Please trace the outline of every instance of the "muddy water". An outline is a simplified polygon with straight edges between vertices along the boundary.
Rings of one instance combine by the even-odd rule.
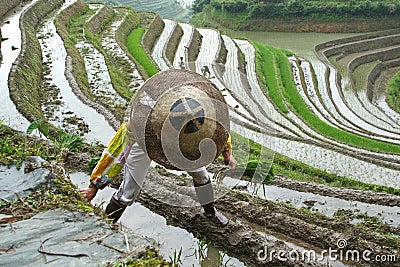
[[[166,260],[173,256],[174,252],[179,252],[182,247],[182,267],[200,266],[215,267],[222,266],[217,264],[219,257],[223,257],[223,262],[228,262],[236,267],[246,266],[236,258],[232,258],[210,246],[210,249],[201,249],[201,241],[185,230],[171,225],[167,225],[165,218],[154,213],[139,203],[135,203],[126,210],[120,220],[123,226],[133,230],[137,234],[149,237],[157,242],[160,247],[160,251]],[[104,190],[100,190],[97,195],[91,202],[96,205],[103,205],[104,208],[115,191],[115,190],[107,186]],[[81,172],[70,174],[71,181],[80,188],[87,188],[89,176]],[[209,257],[201,259],[199,255],[199,250]]]
[[[60,89],[58,99],[61,100],[61,104],[55,112],[55,115],[51,122],[58,126],[62,126],[65,118],[69,117],[73,114],[82,119],[89,127],[90,131],[84,136],[87,141],[92,142],[100,141],[102,144],[106,144],[114,134],[115,132],[107,122],[104,117],[92,108],[82,103],[73,92],[64,74],[65,72],[65,63],[67,54],[61,37],[57,34],[55,25],[54,24],[54,16],[46,21],[44,25],[40,31],[40,35],[45,36],[40,40],[43,56],[43,57],[51,66],[51,70],[49,76],[50,82]],[[74,0],[68,0],[63,6],[59,12],[60,12],[76,1]]]
[[[350,201],[332,197],[323,196],[311,193],[295,191],[295,190],[288,189],[275,186],[265,186],[255,185],[246,181],[234,179],[227,177],[223,180],[225,184],[230,187],[237,185],[245,188],[245,192],[257,196],[261,198],[278,202],[291,204],[298,208],[306,208],[312,211],[324,214],[330,217],[332,217],[337,210],[340,209],[350,210],[356,214],[364,214],[370,217],[377,217],[384,222],[396,227],[400,224],[400,207],[391,207],[372,204],[368,204],[357,201]]]
[[[24,11],[37,1],[33,1],[29,4],[24,6],[23,8],[19,7],[12,11],[10,15],[5,18],[5,22],[0,24],[2,34],[2,38],[9,38],[1,43],[1,50],[3,57],[3,61],[0,67],[0,102],[2,106],[0,110],[0,121],[4,119],[3,123],[10,126],[15,129],[22,131],[25,131],[29,125],[29,121],[18,112],[13,102],[11,101],[9,93],[8,78],[12,65],[20,53],[21,49],[21,32],[19,26],[19,20],[23,11]],[[17,49],[13,49],[14,46]]]
[[[122,105],[126,104],[126,100],[121,97],[115,90],[111,82],[111,79],[104,56],[100,51],[95,48],[92,44],[87,41],[83,32],[82,35],[83,40],[82,40],[76,44],[77,49],[79,50],[84,60],[86,69],[88,76],[88,80],[90,84],[90,87],[94,95],[98,97],[103,99],[112,106],[118,104]],[[99,12],[104,5],[98,4],[90,4],[88,7],[96,12],[93,16],[88,19],[87,22]]]

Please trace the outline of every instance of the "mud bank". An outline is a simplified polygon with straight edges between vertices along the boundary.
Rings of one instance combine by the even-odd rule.
[[[316,184],[304,182],[297,181],[280,176],[276,176],[270,184],[276,186],[290,189],[298,191],[312,193],[320,195],[333,197],[347,200],[356,201],[367,203],[393,207],[400,206],[400,196],[388,194],[369,191],[352,189],[342,188],[336,188],[328,186],[321,184],[316,185]]]
[[[154,15],[151,21],[148,25],[141,25],[146,27],[147,28],[142,38],[142,46],[145,50],[148,55],[151,55],[155,44],[157,39],[159,38],[164,28],[164,22],[161,17],[157,14],[153,13],[145,13],[147,14],[142,14],[149,18],[149,14],[150,14]]]
[[[85,5],[82,1],[78,0],[71,5],[60,13],[57,17],[55,22],[57,30],[57,32],[63,40],[65,47],[67,51],[67,55],[71,57],[72,61],[72,73],[75,78],[79,88],[86,97],[92,100],[94,99],[94,97],[90,90],[89,85],[88,79],[85,67],[84,61],[74,43],[74,40],[71,39],[68,33],[68,26],[70,21],[72,17],[82,12],[85,6]]]
[[[11,10],[18,6],[19,4],[23,4],[24,3],[29,2],[29,0],[2,0],[0,6],[0,21],[3,20],[4,16]]]
[[[20,54],[12,67],[9,78],[9,84],[10,96],[20,113],[24,115],[30,122],[39,119],[45,119],[41,109],[40,98],[41,100],[41,88],[43,77],[42,69],[43,67],[43,62],[40,44],[36,36],[36,33],[40,24],[45,17],[52,12],[53,12],[62,5],[63,0],[49,1],[39,1],[22,14],[21,19],[20,26],[22,33],[22,45]]]
[[[102,105],[90,99],[81,91],[79,86],[73,74],[73,61],[71,57],[67,56],[66,60],[66,64],[65,75],[72,90],[77,97],[85,104],[94,109],[98,112],[103,115],[106,120],[115,131],[118,129],[121,124],[121,121],[120,121],[106,108]]]
[[[102,30],[104,25],[115,15],[115,11],[106,5],[101,8],[101,10],[87,23],[87,27],[88,31],[94,34],[98,34]]]
[[[226,192],[218,190],[219,198],[217,202],[217,207],[231,218],[228,228],[220,229],[210,224],[201,213],[199,207],[178,207],[167,203],[184,206],[195,205],[195,195],[190,182],[187,187],[170,177],[162,176],[151,169],[138,201],[155,212],[164,215],[170,223],[189,230],[197,236],[206,238],[218,247],[222,248],[250,266],[263,266],[257,259],[257,254],[261,246],[290,251],[286,246],[281,247],[280,242],[273,244],[255,229],[263,229],[270,234],[277,234],[304,241],[311,247],[316,247],[321,249],[336,248],[338,240],[346,240],[347,244],[346,249],[352,249],[361,251],[369,249],[375,254],[384,253],[397,255],[400,249],[400,241],[395,236],[387,237],[392,234],[398,236],[400,229],[391,227],[386,225],[378,232],[371,231],[361,226],[356,226],[347,222],[302,210],[296,209],[284,204],[267,201],[237,192]],[[305,264],[301,262],[292,263],[279,262],[280,266],[292,266],[289,264]],[[250,222],[257,227],[244,226]],[[393,266],[391,263],[383,266]]]
[[[195,27],[193,34],[191,38],[190,44],[187,50],[187,58],[188,62],[194,62],[199,54],[202,41],[202,36],[196,28]]]
[[[183,35],[183,31],[181,25],[177,24],[172,33],[167,43],[167,44],[164,48],[163,52],[164,58],[169,66],[173,66],[174,57],[176,53],[176,51],[181,40]]]
[[[288,252],[293,250],[281,241],[273,241],[247,226],[235,221],[231,221],[227,227],[223,228],[217,227],[206,218],[202,213],[200,207],[193,205],[197,205],[194,191],[192,186],[177,186],[175,180],[160,175],[152,168],[147,176],[147,180],[138,201],[153,211],[167,218],[167,223],[186,229],[194,234],[199,238],[205,238],[218,248],[223,249],[249,266],[265,266],[266,263],[269,266],[324,266],[317,262],[286,262],[275,258],[270,261],[263,262],[259,260],[257,256],[260,250],[265,247],[280,250]],[[191,207],[182,207],[167,204],[166,202],[180,204]]]

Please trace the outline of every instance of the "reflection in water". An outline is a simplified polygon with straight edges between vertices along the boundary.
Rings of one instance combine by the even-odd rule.
[[[15,129],[22,131],[25,131],[29,125],[29,121],[20,114],[16,108],[15,105],[10,98],[8,83],[8,79],[11,68],[21,51],[21,32],[19,26],[19,20],[23,11],[37,1],[32,1],[31,3],[22,8],[17,8],[10,17],[4,19],[7,23],[1,25],[2,38],[8,38],[1,42],[1,52],[3,56],[3,60],[0,66],[0,102],[2,106],[0,110],[0,121],[4,119],[3,123],[10,126]]]
[[[92,108],[84,104],[73,92],[64,74],[66,69],[65,64],[67,53],[62,40],[56,31],[54,17],[47,20],[44,24],[41,30],[41,36],[44,36],[40,41],[44,60],[51,64],[51,69],[48,77],[50,82],[56,86],[60,91],[58,98],[62,104],[55,109],[55,117],[50,121],[57,126],[64,127],[66,119],[72,116],[76,116],[89,126],[89,131],[84,137],[86,141],[94,142],[99,141],[103,144],[107,144],[115,132],[102,115]],[[68,0],[57,13],[59,13],[74,2],[74,0]]]
[[[331,218],[338,209],[350,210],[354,212],[354,214],[366,215],[370,217],[377,217],[387,224],[397,227],[400,223],[400,207],[394,207],[371,204],[355,201],[351,201],[333,197],[326,196],[305,192],[301,192],[285,188],[277,187],[277,186],[253,184],[247,181],[239,180],[225,177],[224,184],[230,187],[236,185],[245,188],[245,192],[260,197],[260,198],[274,201],[282,203],[289,203],[298,208],[306,208],[312,211],[324,214]]]

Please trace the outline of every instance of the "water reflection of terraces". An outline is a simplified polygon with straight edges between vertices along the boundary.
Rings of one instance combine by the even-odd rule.
[[[22,8],[20,7],[14,10],[12,15],[6,18],[7,23],[1,23],[2,38],[8,38],[1,42],[1,50],[3,57],[2,63],[0,65],[0,87],[0,103],[2,103],[2,107],[0,110],[0,120],[4,120],[3,123],[21,131],[25,131],[30,123],[26,118],[19,113],[14,103],[10,98],[8,83],[8,79],[12,65],[17,58],[21,51],[22,46],[21,35],[21,31],[19,21],[21,14],[37,1],[33,1]]]
[[[330,52],[333,51],[338,51],[334,48],[318,49],[325,46],[323,44],[317,47],[317,53],[329,68],[329,84],[332,94],[332,98],[335,105],[338,109],[348,121],[374,134],[385,136],[392,138],[398,138],[398,134],[390,133],[394,129],[390,122],[392,123],[385,114],[375,107],[376,114],[369,111],[363,107],[370,105],[360,102],[360,98],[356,96],[353,90],[346,90],[339,85],[340,83],[339,77],[336,73],[336,70],[330,62],[328,61],[327,56],[331,57],[337,52]],[[390,123],[382,131],[381,127],[385,127],[382,121],[383,120]],[[350,52],[349,55],[341,59],[344,60],[351,56]],[[363,52],[362,55],[369,52]]]
[[[104,144],[108,143],[109,137],[113,135],[115,131],[111,128],[102,115],[97,112],[97,111],[81,102],[73,92],[64,74],[65,72],[65,62],[67,54],[61,37],[57,34],[55,25],[54,24],[54,16],[46,21],[42,29],[43,38],[41,40],[42,53],[45,55],[44,59],[48,60],[51,66],[51,70],[49,74],[49,79],[60,91],[58,98],[61,103],[56,111],[55,116],[51,121],[55,124],[61,126],[65,124],[65,120],[72,117],[73,113],[82,118],[84,122],[88,124],[89,128],[89,132],[84,137],[89,141],[95,141],[99,140]],[[65,3],[59,11],[58,14],[76,1],[70,0]],[[68,128],[71,126],[65,125]]]

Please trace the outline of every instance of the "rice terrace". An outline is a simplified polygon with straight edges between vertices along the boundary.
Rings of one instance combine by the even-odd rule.
[[[238,266],[400,266],[400,2],[396,0],[148,0],[110,0],[100,1],[66,0],[1,0],[0,5],[0,137],[0,266]],[[230,220],[225,227],[215,224],[203,210],[193,175],[152,161],[138,196],[132,205],[124,206],[120,220],[113,225],[105,208],[123,182],[128,166],[116,173],[116,177],[89,202],[81,190],[88,187],[92,172],[107,152],[115,159],[110,146],[129,118],[139,124],[155,128],[149,121],[156,115],[141,118],[134,105],[138,101],[154,108],[159,104],[151,94],[134,101],[144,85],[166,73],[186,73],[202,79],[185,81],[185,85],[201,87],[210,84],[225,101],[232,147],[230,151],[236,160],[236,168],[230,168],[224,156],[216,157],[207,167],[216,209]],[[186,97],[178,100],[168,112],[190,108],[198,114],[191,122],[190,133],[197,131],[207,119],[197,100]],[[175,77],[158,83],[177,84],[186,77]]]

